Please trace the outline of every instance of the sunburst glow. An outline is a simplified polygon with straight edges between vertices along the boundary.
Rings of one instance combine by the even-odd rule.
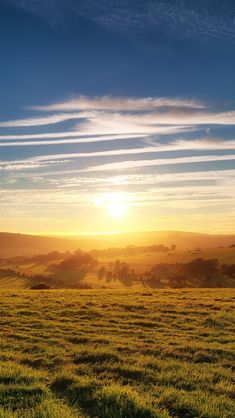
[[[105,208],[103,209],[114,219],[120,219],[124,217],[126,213],[127,207],[127,203],[125,195],[122,193],[117,192],[115,193],[110,193],[100,196],[95,199],[95,203],[97,207]]]

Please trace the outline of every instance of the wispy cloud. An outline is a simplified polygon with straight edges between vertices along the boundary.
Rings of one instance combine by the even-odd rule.
[[[52,139],[61,138],[80,137],[85,137],[89,135],[91,135],[84,132],[76,131],[74,132],[70,131],[67,131],[63,132],[52,132],[35,134],[5,135],[0,135],[0,140],[24,140],[45,139]],[[112,134],[113,137],[116,134]],[[118,138],[120,135],[117,134]]]
[[[152,110],[160,108],[181,108],[198,109],[206,107],[203,102],[194,99],[168,98],[158,98],[154,97],[140,98],[115,97],[109,96],[97,97],[79,96],[70,100],[43,106],[34,106],[30,109],[44,111],[73,111],[88,110],[125,111],[131,111]]]
[[[11,142],[7,141],[3,142],[0,142],[0,147],[23,147],[43,145],[49,145],[76,144],[94,143],[99,142],[111,141],[120,140],[135,139],[147,137],[147,134],[132,134],[125,134],[117,135],[119,134],[107,135],[99,135],[92,137],[93,136],[88,136],[84,138],[84,136],[79,137],[79,134],[76,134],[76,138],[57,139],[52,141],[50,140],[42,140],[24,141],[20,141],[18,137],[18,142]],[[159,130],[159,134],[169,134],[173,132],[170,128],[163,130],[164,131]],[[179,132],[181,131],[183,130],[179,130]]]
[[[41,126],[55,124],[67,121],[67,120],[80,119],[90,117],[90,112],[89,114],[80,112],[82,113],[69,113],[61,114],[49,115],[45,117],[33,117],[24,119],[20,119],[5,121],[1,121],[0,123],[0,127],[12,128],[17,127],[26,127]]]
[[[220,113],[216,112],[191,112],[182,110],[178,111],[170,111],[155,113],[150,112],[146,113],[136,114],[111,113],[105,112],[101,114],[97,114],[90,118],[80,123],[76,128],[88,133],[95,132],[98,134],[110,134],[114,132],[121,134],[122,133],[134,133],[157,134],[159,129],[163,130],[171,127],[173,133],[179,126],[179,129],[195,129],[204,125],[235,125],[235,111],[225,112]]]
[[[86,168],[81,169],[77,168],[73,169],[63,169],[61,166],[59,170],[52,170],[48,171],[44,170],[43,173],[36,173],[36,175],[42,175],[44,179],[46,177],[51,177],[62,176],[72,174],[80,175],[84,173],[90,173],[94,172],[101,173],[112,172],[112,171],[120,173],[130,172],[137,171],[141,168],[153,167],[182,165],[185,164],[190,165],[199,163],[218,162],[235,161],[235,155],[231,154],[227,154],[223,155],[206,155],[198,156],[176,157],[168,158],[146,159],[128,160],[117,162],[98,164],[100,165],[89,166]],[[39,161],[36,161],[36,164],[39,164]],[[52,159],[53,165],[56,160],[54,162]]]
[[[177,140],[167,145],[161,144],[155,144],[155,146],[149,146],[134,148],[98,151],[80,152],[73,153],[53,154],[36,156],[25,160],[0,161],[0,170],[19,170],[32,169],[41,167],[45,167],[46,163],[54,164],[57,162],[61,163],[70,161],[73,159],[100,157],[111,157],[129,155],[154,154],[161,152],[166,152],[171,153],[177,151],[183,151],[187,150],[191,151],[196,150],[200,151],[211,150],[222,150],[226,151],[231,150],[235,150],[235,141],[222,141],[216,140],[212,141],[204,140],[193,140],[189,141],[183,140]],[[121,167],[122,163],[118,163]],[[174,159],[177,161],[180,159]]]
[[[37,14],[52,25],[62,23],[67,19],[68,15],[83,17],[104,26],[110,30],[126,33],[130,36],[133,34],[143,34],[146,30],[157,31],[159,29],[177,37],[181,37],[214,38],[222,38],[235,39],[234,6],[232,1],[196,0],[192,1],[184,0],[148,0],[144,2],[141,0],[135,0],[135,2],[131,2],[124,0],[105,0],[101,1],[91,0],[82,0],[78,1],[70,0],[65,1],[63,0],[34,0],[8,0],[8,2]]]
[[[16,171],[32,169],[36,169],[45,167],[48,164],[37,161],[27,161],[21,160],[23,161],[16,161],[4,162],[0,162],[0,171]]]
[[[112,187],[120,188],[129,186],[146,187],[152,185],[158,187],[169,184],[180,189],[184,183],[188,184],[192,187],[200,185],[202,187],[213,184],[220,184],[222,187],[227,186],[232,190],[234,189],[230,186],[235,186],[235,170],[230,169],[224,170],[219,169],[215,171],[208,168],[207,171],[194,171],[167,173],[123,173],[116,175],[106,175],[108,174],[92,177],[94,176],[84,174],[79,176],[65,176],[48,179],[48,183],[56,187],[62,188],[87,187],[96,189],[99,188],[107,188]]]
[[[15,168],[19,167],[21,169],[28,168],[32,168],[40,166],[40,163],[45,162],[49,162],[53,163],[56,161],[63,162],[65,159],[66,163],[68,160],[91,157],[104,157],[124,155],[150,153],[154,152],[157,148],[153,147],[145,147],[143,148],[139,148],[123,149],[103,151],[89,152],[54,154],[33,157],[27,160],[12,161],[6,162],[0,161],[0,170],[3,169]]]
[[[167,165],[184,164],[188,164],[204,162],[217,161],[224,161],[235,160],[235,155],[225,155],[221,156],[215,155],[207,155],[205,156],[182,157],[174,158],[167,158],[148,160],[143,160],[133,161],[131,160],[122,162],[112,163],[103,164],[94,166],[83,170],[88,172],[97,171],[127,170],[146,167],[154,166]]]
[[[170,207],[177,207],[177,203],[185,203],[182,207],[187,208],[196,204],[201,206],[216,205],[220,202],[235,203],[235,198],[231,186],[233,183],[227,185],[225,181],[221,181],[220,184],[215,183],[214,185],[202,184],[189,185],[185,184],[178,184],[177,187],[170,183],[160,187],[150,187],[144,190],[122,192],[125,202],[130,206],[139,206],[155,204],[162,205]],[[40,204],[47,205],[71,206],[73,204],[93,207],[97,197],[102,199],[110,198],[110,195],[96,189],[96,192],[91,195],[90,190],[78,190],[48,189],[37,190],[29,187],[29,189],[7,190],[1,191],[1,202],[7,204],[15,201],[30,205]]]
[[[150,213],[156,206],[163,216],[185,212],[184,219],[187,221],[187,211],[195,210],[195,216],[212,211],[216,214],[213,219],[218,219],[220,212],[229,207],[227,214],[231,215],[231,208],[235,201],[233,194],[235,182],[234,170],[229,170],[235,160],[235,139],[226,139],[230,134],[220,138],[211,136],[223,130],[231,133],[231,128],[235,123],[235,110],[225,111],[221,110],[218,104],[214,107],[194,99],[170,98],[115,98],[108,96],[90,98],[82,96],[70,100],[31,109],[35,116],[21,119],[0,122],[0,140],[1,158],[0,162],[1,182],[0,197],[1,201],[0,214],[3,220],[4,208],[13,211],[12,218],[36,220],[33,212],[44,206],[43,214],[53,220],[55,215],[74,221],[72,205],[76,205],[86,219],[89,209],[92,216],[94,208],[94,198],[96,194],[109,193],[114,190],[127,193],[128,206],[148,206]],[[45,130],[44,126],[57,124],[56,128]],[[154,224],[153,218],[150,223],[152,228]],[[206,132],[209,124],[210,132]]]
[[[200,130],[203,125],[220,126],[226,126],[235,125],[235,110],[223,112],[216,110],[210,110],[205,104],[194,99],[164,98],[115,98],[106,96],[91,98],[81,96],[75,99],[46,106],[32,107],[38,111],[49,112],[45,117],[32,117],[23,119],[4,121],[0,121],[0,128],[32,128],[70,121],[74,121],[70,132],[35,133],[18,135],[5,133],[0,136],[0,147],[15,146],[44,145],[95,142],[109,140],[137,138],[156,135],[172,135],[178,133]],[[58,112],[51,116],[50,110]]]

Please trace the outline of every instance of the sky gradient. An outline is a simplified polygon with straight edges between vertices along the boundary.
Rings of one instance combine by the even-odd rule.
[[[61,235],[146,230],[178,230],[207,232],[234,233],[235,215],[235,6],[233,1],[202,0],[186,1],[133,0],[126,1],[64,0],[0,0],[0,231]]]

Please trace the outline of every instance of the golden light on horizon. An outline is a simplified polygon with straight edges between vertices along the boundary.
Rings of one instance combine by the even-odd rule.
[[[119,192],[115,192],[113,193],[109,193],[96,197],[95,201],[95,205],[100,208],[102,208],[109,214],[111,218],[116,219],[114,220],[122,219],[125,217],[127,209],[127,203],[126,198],[124,193]]]

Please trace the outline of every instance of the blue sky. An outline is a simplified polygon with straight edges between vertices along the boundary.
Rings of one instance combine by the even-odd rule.
[[[127,1],[63,0],[0,0],[0,220],[0,230],[31,233],[64,234],[92,233],[146,229],[191,230],[210,232],[234,232],[235,140],[234,134],[235,116],[235,5],[233,1],[201,0],[187,1],[131,0]],[[120,216],[113,216],[112,207],[120,208]]]

